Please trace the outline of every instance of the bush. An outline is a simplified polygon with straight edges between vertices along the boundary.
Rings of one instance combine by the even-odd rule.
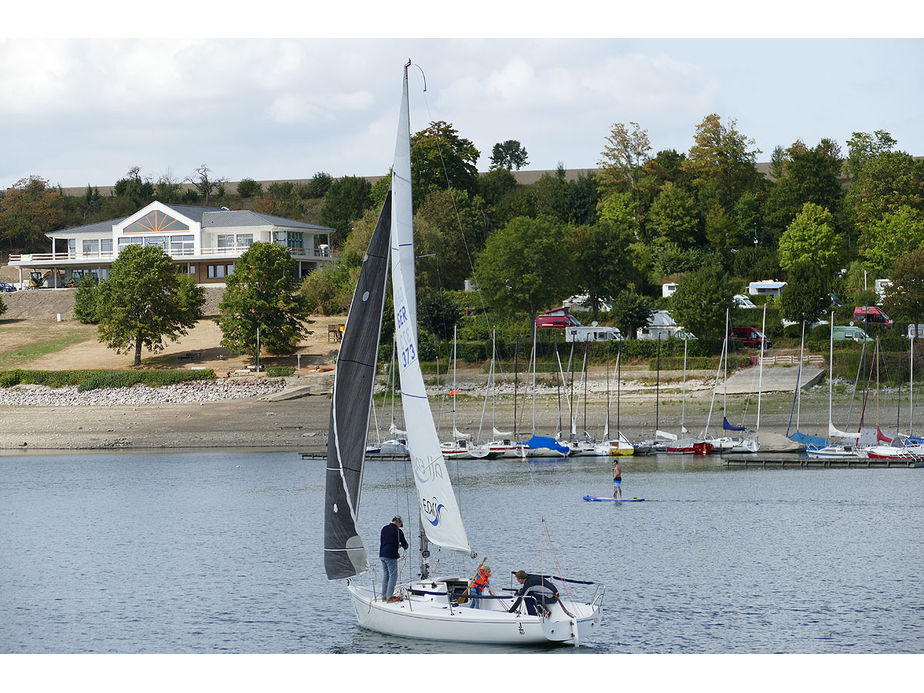
[[[285,377],[293,375],[295,371],[295,368],[291,366],[272,366],[266,369],[266,375],[269,377]]]
[[[153,388],[190,381],[211,380],[215,378],[214,371],[210,369],[192,371],[178,370],[125,371],[117,370],[75,370],[53,371],[32,371],[15,369],[7,371],[0,371],[0,387],[11,387],[18,384],[37,384],[55,388],[76,385],[79,391],[85,391],[93,389],[129,387],[141,383]]]

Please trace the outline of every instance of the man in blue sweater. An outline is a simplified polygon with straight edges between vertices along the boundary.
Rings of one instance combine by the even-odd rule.
[[[403,522],[401,516],[395,516],[391,522],[382,528],[380,539],[380,559],[383,568],[382,599],[389,602],[400,601],[401,597],[394,597],[394,591],[398,576],[397,562],[399,555],[399,546],[407,550],[408,544],[402,530]]]

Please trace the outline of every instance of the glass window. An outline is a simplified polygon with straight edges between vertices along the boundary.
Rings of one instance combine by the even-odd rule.
[[[150,236],[143,239],[145,246],[156,246],[166,250],[167,244],[167,238],[164,236]]]
[[[99,253],[100,245],[100,240],[83,240],[82,245],[82,251],[84,255],[88,255],[92,254],[95,255]]]
[[[76,255],[76,239],[67,239],[68,247],[68,254],[72,256]]]
[[[141,233],[150,232],[161,233],[171,231],[189,231],[188,225],[158,210],[153,210],[144,217],[128,225],[123,232],[128,233]]]
[[[100,251],[104,253],[111,253],[113,249],[113,243],[111,238],[110,238],[100,240]]]
[[[223,278],[225,275],[225,265],[208,265],[208,277],[213,279],[218,278]]]
[[[238,246],[249,247],[253,244],[253,233],[249,234],[237,234],[236,241]]]
[[[303,232],[293,232],[291,231],[287,233],[288,238],[287,241],[287,245],[289,248],[304,249],[304,236]]]
[[[217,248],[232,248],[235,244],[235,238],[234,234],[219,234],[217,237]]]
[[[118,246],[120,251],[126,247],[133,245],[140,245],[143,241],[139,238],[125,238],[123,237],[118,239]]]
[[[190,235],[178,235],[169,237],[171,255],[193,255],[195,249],[194,236]]]

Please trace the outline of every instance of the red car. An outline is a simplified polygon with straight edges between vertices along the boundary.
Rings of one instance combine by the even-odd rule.
[[[562,306],[545,312],[536,317],[536,326],[538,329],[549,328],[557,328],[562,329],[573,326],[575,327],[582,325],[569,313],[568,309]]]
[[[746,347],[760,348],[762,343],[767,348],[771,347],[771,343],[758,329],[751,327],[731,327],[728,336],[731,342],[740,344]]]
[[[880,324],[887,328],[894,327],[894,321],[887,316],[881,309],[875,306],[859,306],[855,308],[853,318],[854,322],[858,322]]]

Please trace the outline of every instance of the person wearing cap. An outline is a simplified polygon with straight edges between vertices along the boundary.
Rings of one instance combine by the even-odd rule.
[[[408,544],[402,530],[403,522],[401,516],[396,516],[382,528],[380,538],[380,559],[383,568],[382,599],[389,602],[400,601],[400,597],[394,597],[394,591],[397,581],[398,570],[397,565],[399,554],[399,547],[408,550]]]
[[[537,615],[540,608],[544,611],[548,610],[546,604],[557,602],[558,596],[557,587],[543,576],[530,574],[523,570],[518,570],[515,576],[521,587],[516,593],[517,599],[508,611],[512,613],[518,610],[521,601],[525,602],[528,615]]]

